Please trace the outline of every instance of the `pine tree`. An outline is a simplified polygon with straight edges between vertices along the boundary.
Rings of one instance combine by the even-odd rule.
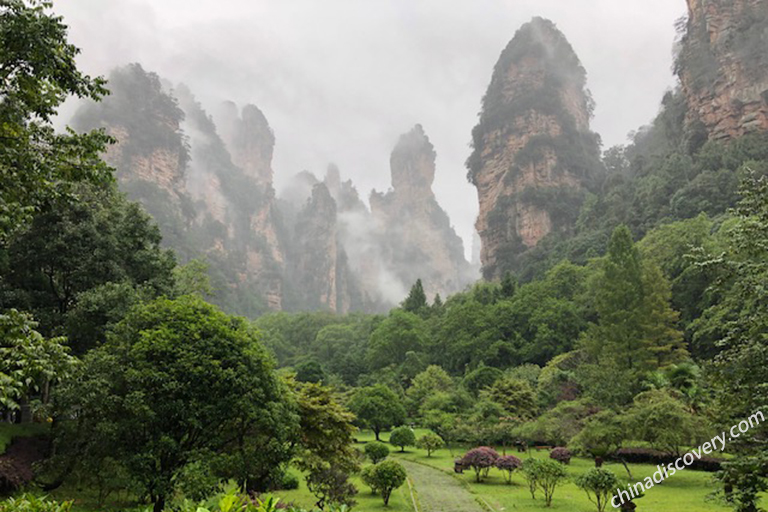
[[[412,287],[408,296],[403,303],[402,307],[405,311],[410,312],[415,314],[419,314],[426,310],[428,305],[426,296],[421,279],[417,279],[416,283]]]

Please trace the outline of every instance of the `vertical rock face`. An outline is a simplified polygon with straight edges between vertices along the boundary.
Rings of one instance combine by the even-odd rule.
[[[213,287],[218,291],[213,300],[231,312],[252,316],[282,308],[284,255],[278,234],[271,166],[271,157],[274,138],[263,115],[256,107],[245,107],[241,117],[232,103],[225,108],[228,121],[225,125],[228,145],[222,140],[211,118],[183,85],[172,92],[165,90],[156,74],[146,72],[137,64],[115,71],[110,78],[111,95],[101,103],[85,105],[76,116],[74,124],[78,129],[106,128],[119,142],[108,151],[106,158],[116,169],[120,187],[134,200],[141,202],[159,225],[165,244],[173,248],[182,260],[203,257],[209,262]]]
[[[300,309],[323,310],[345,313],[350,311],[354,303],[359,306],[359,294],[355,280],[350,271],[346,254],[340,242],[336,202],[332,196],[326,183],[317,183],[312,190],[311,196],[304,207],[298,215],[295,227],[294,242],[290,277],[293,281],[293,288],[298,295],[298,302]]]
[[[689,129],[702,131],[709,139],[722,140],[736,138],[754,131],[768,130],[768,35],[768,0],[688,0],[689,15],[676,66],[689,107],[688,118]]]
[[[601,168],[598,136],[590,131],[589,124],[593,107],[591,97],[586,88],[586,73],[569,43],[552,22],[538,17],[521,28],[503,51],[495,67],[489,87],[483,99],[479,124],[473,129],[473,152],[467,163],[469,180],[476,186],[480,205],[476,228],[482,241],[481,258],[484,276],[489,279],[498,278],[505,270],[514,270],[516,258],[551,233],[567,234],[574,225],[585,191]]]
[[[417,125],[410,132],[401,136],[391,155],[390,164],[393,189],[386,194],[373,192],[370,197],[371,211],[381,246],[382,264],[407,287],[421,277],[426,292],[431,296],[438,293],[444,296],[462,289],[471,279],[469,265],[466,261],[462,242],[451,226],[447,215],[438,204],[431,187],[435,176],[435,150],[421,126]]]

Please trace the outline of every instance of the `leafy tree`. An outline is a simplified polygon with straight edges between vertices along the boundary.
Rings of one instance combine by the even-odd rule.
[[[360,421],[373,430],[377,441],[379,441],[381,431],[390,427],[402,424],[405,419],[405,410],[398,397],[392,390],[380,384],[375,386],[360,388],[351,398],[349,406]]]
[[[58,395],[55,422],[57,458],[80,463],[89,456],[98,457],[108,454],[125,468],[135,484],[153,500],[155,512],[160,512],[172,490],[175,475],[199,453],[217,453],[216,461],[223,477],[235,477],[250,489],[264,489],[276,480],[281,463],[290,460],[293,454],[290,442],[298,425],[283,389],[272,373],[271,362],[259,343],[257,333],[241,319],[229,317],[197,297],[187,296],[175,300],[161,299],[135,308],[116,326],[107,343],[86,356],[82,371]]]
[[[436,365],[431,365],[414,377],[411,385],[406,392],[406,399],[409,411],[411,416],[416,416],[420,408],[428,398],[438,393],[448,393],[452,391],[454,387],[453,381],[449,375],[440,367]]]
[[[477,398],[482,390],[491,386],[503,376],[503,372],[497,368],[482,366],[467,374],[461,384]]]
[[[610,410],[603,410],[588,418],[583,428],[572,440],[570,444],[578,453],[590,455],[595,458],[604,458],[621,448],[627,437],[627,429],[617,414]]]
[[[634,400],[634,405],[627,411],[626,422],[636,439],[647,442],[652,446],[679,456],[683,447],[692,445],[699,438],[703,419],[694,417],[681,402],[670,396],[667,392],[660,390],[654,390],[639,394]]]
[[[314,383],[322,382],[325,378],[325,373],[320,363],[315,360],[307,360],[296,366],[296,379],[301,382]]]
[[[502,406],[509,415],[521,418],[529,418],[534,416],[536,412],[536,402],[534,392],[528,382],[507,377],[503,377],[495,382],[480,395]]]
[[[686,352],[682,345],[682,334],[674,328],[678,317],[669,304],[670,294],[667,282],[656,266],[643,262],[626,226],[621,226],[613,232],[601,273],[596,278],[593,292],[599,321],[591,326],[582,339],[582,346],[594,362],[593,377],[587,381],[599,396],[599,383],[603,378],[617,381],[616,374],[608,375],[608,371],[615,371],[605,362],[613,362],[621,377],[629,386],[628,392],[637,392],[642,375],[646,372],[679,361],[685,357]],[[629,396],[619,396],[617,405],[628,400]]]
[[[421,436],[417,441],[417,447],[418,447],[427,451],[427,457],[431,457],[432,453],[437,450],[441,448],[445,444],[442,438],[436,434],[429,432]]]
[[[510,272],[508,271],[504,273],[501,282],[501,293],[502,297],[509,298],[513,297],[517,291],[518,283],[516,277]]]
[[[356,488],[352,483],[348,481],[349,474],[337,467],[332,466],[310,474],[307,478],[307,485],[309,489],[318,499],[316,505],[320,510],[324,510],[327,505],[345,505],[348,507],[354,506],[355,502],[353,498],[358,492]]]
[[[0,45],[4,50],[0,56],[0,97],[4,98],[0,106],[0,172],[3,178],[0,188],[0,242],[6,242],[11,235],[22,230],[41,206],[58,197],[72,199],[71,185],[80,182],[102,183],[111,180],[111,171],[99,158],[109,139],[102,133],[77,135],[70,131],[65,134],[56,134],[51,124],[51,119],[68,96],[99,100],[106,92],[103,78],[93,79],[77,70],[76,60],[79,50],[67,41],[67,28],[60,17],[51,13],[51,3],[46,1],[4,0],[0,6]]]
[[[46,339],[35,329],[37,325],[29,315],[12,309],[0,314],[0,407],[5,410],[16,411],[35,394],[42,394],[42,402],[47,403],[51,386],[65,378],[75,369],[76,360],[69,354],[63,338]]]
[[[123,305],[107,301],[101,303],[99,312],[91,311],[87,319],[80,316],[78,320],[99,321],[114,318],[111,309],[126,310],[137,295],[153,298],[172,292],[175,261],[172,252],[160,248],[161,239],[158,228],[138,204],[129,202],[113,188],[100,189],[90,186],[73,187],[82,200],[76,203],[63,201],[50,202],[42,208],[26,231],[14,238],[7,248],[6,259],[2,271],[9,306],[27,309],[40,319],[43,334],[59,334],[82,294],[111,283],[127,283],[136,290],[128,293]],[[105,324],[89,324],[81,327],[89,334],[81,339],[78,327],[66,329],[76,352],[80,354],[105,340],[91,338],[105,332]],[[94,296],[90,296],[90,306],[95,306]]]
[[[411,428],[406,426],[402,426],[395,429],[391,432],[389,441],[391,445],[399,446],[402,453],[406,446],[414,446],[416,442],[415,434]]]
[[[194,259],[182,266],[178,266],[173,270],[174,282],[174,294],[178,296],[196,294],[204,297],[213,295],[214,293],[209,274],[210,263],[202,259]]]
[[[532,499],[536,500],[536,492],[538,488],[538,482],[542,471],[541,468],[541,460],[532,458],[525,460],[522,466],[522,471],[527,483],[529,492],[530,492]]]
[[[374,441],[366,444],[364,449],[365,453],[371,460],[373,464],[376,464],[387,458],[390,452],[388,447],[383,443],[378,441]]]
[[[417,279],[416,283],[412,287],[407,297],[403,302],[402,307],[404,311],[419,315],[427,311],[428,305],[426,296],[421,279]]]
[[[596,506],[598,512],[604,512],[607,506],[614,494],[615,489],[619,487],[619,481],[615,474],[607,470],[600,468],[593,468],[578,477],[575,482],[577,486],[585,491],[588,497]]]
[[[366,357],[369,368],[374,370],[386,367],[390,365],[401,365],[409,352],[422,352],[427,342],[428,332],[424,320],[410,312],[395,309],[390,314],[371,334],[370,343]]]
[[[407,476],[405,468],[400,464],[394,461],[387,460],[375,465],[370,475],[370,480],[375,487],[374,488],[381,493],[385,505],[387,507],[392,491],[400,487],[405,483]]]
[[[550,507],[552,502],[553,496],[557,486],[568,477],[563,465],[553,460],[547,459],[543,459],[538,462],[536,485],[543,492],[546,506]]]
[[[522,467],[522,461],[518,458],[512,455],[505,455],[498,458],[495,463],[495,467],[502,471],[505,475],[505,479],[507,484],[511,484],[512,480],[512,475],[514,471]]]
[[[484,446],[469,450],[461,459],[461,464],[466,467],[471,467],[475,472],[477,483],[481,482],[483,477],[488,475],[489,469],[493,467],[500,456],[495,450],[489,447]]]

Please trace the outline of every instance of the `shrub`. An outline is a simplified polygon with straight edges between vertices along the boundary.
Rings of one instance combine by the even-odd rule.
[[[195,461],[186,465],[180,472],[176,480],[176,487],[183,494],[185,498],[195,501],[200,501],[211,495],[216,489],[219,483],[219,479],[213,474],[208,463],[204,461]]]
[[[404,448],[407,446],[414,446],[416,442],[415,434],[411,428],[405,426],[401,426],[393,430],[390,436],[390,443],[401,448],[400,452],[404,452]]]
[[[522,466],[522,470],[525,478],[528,484],[529,491],[533,500],[537,499],[536,498],[535,494],[538,487],[538,482],[540,471],[540,467],[541,461],[536,459],[530,458],[525,461]]]
[[[285,473],[282,478],[280,486],[281,490],[293,490],[298,489],[300,485],[300,481],[298,476],[292,473]]]
[[[619,480],[613,473],[607,470],[599,468],[593,468],[588,471],[577,478],[575,482],[577,486],[585,491],[589,499],[596,505],[598,512],[604,512],[608,503],[612,497],[615,489],[619,487]]]
[[[539,466],[537,470],[537,486],[544,493],[545,501],[547,507],[551,506],[553,495],[558,484],[567,477],[563,464],[550,460],[539,460]]]
[[[389,448],[383,443],[376,441],[365,444],[365,453],[375,465],[385,459],[389,454]]]
[[[407,476],[406,471],[402,465],[395,461],[384,461],[374,466],[372,470],[369,478],[372,484],[371,488],[382,493],[381,494],[386,507],[393,490],[398,488],[405,483]]]
[[[371,490],[372,495],[378,492],[377,484],[373,477],[375,466],[373,466],[367,466],[362,469],[361,474],[361,479],[365,485],[367,485]]]
[[[566,465],[570,463],[571,457],[571,452],[567,448],[561,447],[557,447],[552,450],[550,454],[550,458],[559,462]]]
[[[23,495],[17,498],[10,498],[4,502],[0,502],[0,512],[69,512],[72,506],[72,502],[59,503],[51,501],[44,497],[37,497],[30,495]]]
[[[506,483],[511,484],[512,475],[514,471],[522,466],[522,461],[518,458],[512,455],[505,455],[498,458],[495,463],[496,468],[500,469],[505,475]]]
[[[418,447],[427,451],[427,456],[431,457],[432,452],[433,452],[440,448],[444,445],[443,439],[439,436],[435,434],[430,432],[420,437],[417,443]]]
[[[674,461],[678,458],[671,454],[647,448],[622,448],[615,452],[614,458],[627,463],[661,465],[666,465]],[[702,459],[695,459],[693,463],[688,468],[709,472],[716,472],[722,469],[721,460],[716,458],[702,456]]]
[[[493,467],[496,461],[499,457],[498,453],[493,449],[489,447],[478,447],[467,452],[461,459],[460,464],[465,467],[470,467],[476,472],[476,481],[481,482],[483,477],[487,475],[490,468]]]

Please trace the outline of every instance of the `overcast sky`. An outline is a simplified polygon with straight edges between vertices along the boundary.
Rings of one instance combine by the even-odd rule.
[[[303,169],[322,176],[331,161],[339,166],[343,178],[352,178],[365,201],[371,189],[386,190],[390,184],[389,155],[399,135],[420,122],[435,146],[438,155],[435,192],[469,251],[477,208],[476,190],[464,179],[471,131],[498,55],[521,25],[537,15],[552,19],[569,39],[588,73],[588,83],[598,106],[592,128],[602,135],[605,147],[625,142],[628,133],[649,122],[657,112],[663,93],[676,83],[671,72],[675,20],[687,13],[684,0],[146,0],[57,0],[54,7],[70,26],[70,39],[83,50],[80,64],[88,73],[105,74],[113,67],[135,61],[171,80],[188,84],[208,108],[214,103],[228,98],[240,104],[254,103],[264,111],[276,135],[274,167],[277,187]]]

